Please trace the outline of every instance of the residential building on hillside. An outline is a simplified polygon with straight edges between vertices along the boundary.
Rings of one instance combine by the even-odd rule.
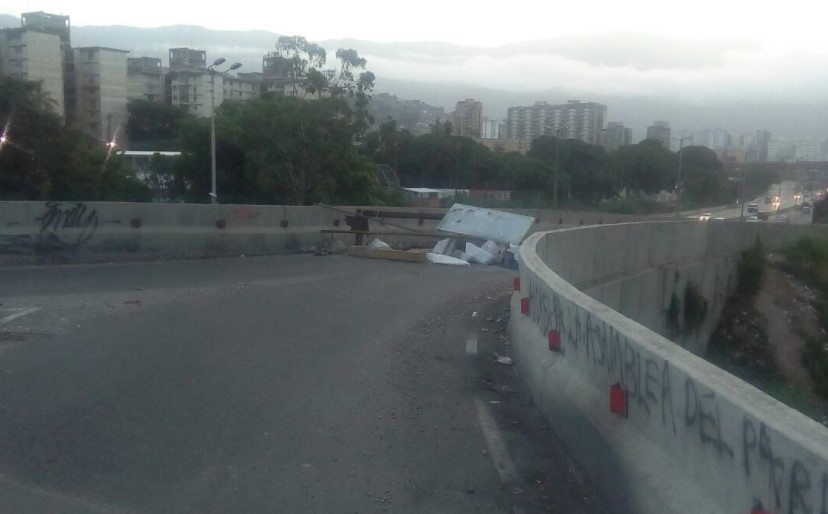
[[[207,68],[207,64],[206,51],[202,50],[193,49],[185,47],[173,48],[169,49],[169,68],[171,72],[201,71]]]
[[[244,101],[260,97],[261,79],[252,78],[249,74],[245,74],[244,78],[240,75],[234,76],[228,75],[224,77],[223,84],[223,100]]]
[[[8,76],[23,80],[40,82],[42,92],[50,98],[52,107],[61,117],[65,117],[64,62],[63,50],[60,38],[57,34],[41,32],[26,28],[0,29],[0,76]]]
[[[166,98],[165,87],[165,79],[167,70],[161,66],[161,59],[149,57],[142,57],[138,58],[127,58],[127,75],[128,93],[127,95],[129,100],[145,100],[151,102],[164,102]]]
[[[624,123],[620,122],[609,122],[606,129],[604,129],[601,140],[602,146],[609,152],[613,151],[623,146],[632,145],[632,129],[624,126]]]
[[[127,57],[128,51],[101,47],[81,47],[74,49],[76,104],[73,118],[80,129],[104,142],[112,141],[127,123]]]
[[[671,132],[668,121],[655,121],[652,126],[647,127],[646,135],[647,139],[654,139],[660,141],[665,149],[670,149],[670,144]]]
[[[576,139],[592,144],[600,144],[606,116],[606,105],[590,102],[581,102],[577,100],[571,100],[565,104],[551,105],[546,102],[537,102],[532,106],[508,108],[507,123],[507,138],[520,140],[530,143],[534,139],[542,135],[554,135],[561,138]]]
[[[491,119],[488,118],[484,118],[482,124],[481,139],[499,139],[499,135],[500,121]]]
[[[472,99],[467,99],[462,101],[457,102],[455,110],[452,114],[452,134],[459,136],[480,139],[482,135],[483,107],[482,102]]]
[[[167,92],[169,103],[199,117],[210,117],[223,100],[224,74],[211,74],[205,71],[181,71],[176,73],[172,71],[167,78]],[[216,95],[212,96],[215,88]]]

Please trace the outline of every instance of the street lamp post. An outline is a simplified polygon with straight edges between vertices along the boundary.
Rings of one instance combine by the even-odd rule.
[[[679,158],[678,169],[678,175],[676,188],[677,190],[677,201],[676,205],[675,216],[678,217],[680,213],[681,199],[681,194],[682,190],[681,186],[682,174],[682,152],[685,141],[693,142],[693,136],[688,136],[681,138],[670,138],[673,140],[679,141],[680,145],[678,154]]]
[[[218,73],[223,74],[237,69],[241,67],[241,63],[233,63],[227,70],[219,71],[214,68],[226,62],[226,58],[218,58],[206,69],[210,73],[211,83],[211,109],[210,113],[211,131],[211,203],[215,204],[218,203],[217,192],[216,169],[216,144],[215,121],[215,75]]]

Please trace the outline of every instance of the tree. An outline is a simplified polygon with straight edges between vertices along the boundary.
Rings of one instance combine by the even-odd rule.
[[[176,142],[183,123],[195,117],[178,107],[158,102],[151,102],[144,100],[134,100],[129,102],[128,107],[129,117],[126,130],[126,134],[129,141],[130,149],[134,150],[161,151],[177,151]]]
[[[20,200],[62,200],[81,201],[104,200],[143,200],[148,198],[148,189],[130,176],[123,164],[96,139],[64,125],[62,120],[54,111],[48,98],[43,94],[39,84],[12,78],[0,79],[0,122],[5,140],[0,146],[0,198]]]
[[[702,146],[692,146],[681,149],[682,163],[682,170],[683,198],[687,203],[704,206],[728,203],[731,199],[731,192],[724,167],[712,150]]]
[[[230,103],[223,105],[217,118],[220,133],[225,135],[228,151],[237,152],[241,159],[241,171],[248,182],[253,185],[260,201],[288,201],[296,205],[324,202],[370,203],[378,194],[371,161],[360,155],[352,143],[353,134],[351,124],[353,112],[346,101],[335,98],[325,98],[312,102],[275,95],[268,95],[263,98],[243,103]]]
[[[614,181],[608,156],[602,147],[588,144],[576,139],[563,140],[549,136],[542,136],[534,139],[527,155],[545,162],[553,171],[553,199],[555,187],[560,187],[561,181],[568,181],[570,194],[584,203],[592,205],[605,198],[611,197],[615,195]],[[559,189],[558,198],[563,196]]]
[[[660,141],[653,139],[646,139],[635,145],[622,146],[611,154],[619,187],[625,189],[630,193],[637,195],[643,194],[655,194],[663,190],[670,189],[675,185],[677,178],[677,163],[676,156],[662,145]]]

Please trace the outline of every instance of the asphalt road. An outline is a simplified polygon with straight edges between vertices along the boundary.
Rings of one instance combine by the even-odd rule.
[[[406,513],[598,512],[598,499],[586,488],[549,428],[537,415],[511,368],[494,362],[493,353],[509,354],[503,323],[513,273],[498,267],[461,268],[332,257],[293,256],[265,258],[0,269],[0,513],[132,512],[137,513],[299,513],[393,512]]]

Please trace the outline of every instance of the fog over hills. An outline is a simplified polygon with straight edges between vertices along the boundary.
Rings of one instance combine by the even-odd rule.
[[[331,62],[336,48],[353,48],[368,60],[368,68],[377,75],[376,91],[394,94],[403,99],[417,99],[452,110],[459,99],[474,98],[483,101],[486,116],[501,119],[509,106],[528,105],[539,100],[558,104],[570,99],[601,102],[608,106],[608,121],[621,121],[633,129],[634,141],[644,137],[646,126],[657,120],[668,120],[675,133],[717,127],[737,131],[770,130],[775,136],[824,138],[828,137],[828,68],[818,65],[826,56],[788,53],[737,40],[699,41],[630,33],[610,33],[592,36],[565,36],[488,48],[464,46],[435,42],[380,43],[350,39],[318,42],[328,49]],[[279,34],[265,31],[217,31],[194,26],[143,28],[116,26],[72,26],[72,46],[103,46],[129,50],[132,56],[161,57],[166,66],[168,48],[185,46],[207,50],[209,60],[220,56],[243,63],[242,71],[261,71],[262,55],[272,48]],[[19,27],[19,18],[0,14],[0,27]]]

